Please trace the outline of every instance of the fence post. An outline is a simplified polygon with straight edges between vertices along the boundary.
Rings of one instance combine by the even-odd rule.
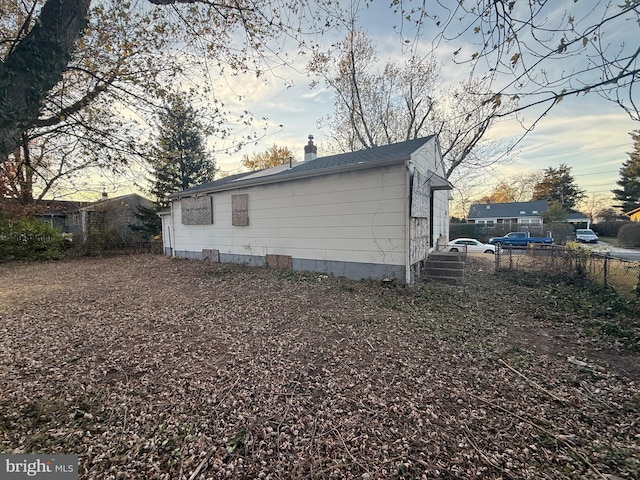
[[[604,274],[603,283],[606,288],[608,285],[607,277],[608,275],[608,265],[609,253],[607,252],[604,257]]]

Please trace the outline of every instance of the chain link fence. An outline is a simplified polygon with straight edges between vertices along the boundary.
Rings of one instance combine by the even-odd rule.
[[[554,245],[539,245],[526,248],[511,248],[505,247],[496,249],[495,262],[496,271],[503,270],[516,270],[548,274],[561,274],[577,278],[586,278],[603,286],[612,288],[619,297],[630,300],[640,298],[640,263],[612,257],[608,253],[590,252],[583,248],[572,248]]]

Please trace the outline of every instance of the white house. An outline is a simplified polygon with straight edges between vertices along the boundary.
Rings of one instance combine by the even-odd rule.
[[[411,283],[420,272],[427,256],[438,240],[448,238],[450,184],[445,178],[440,148],[436,137],[432,136],[350,153],[318,158],[310,135],[304,161],[228,177],[172,194],[170,210],[161,215],[165,253],[174,256],[318,272],[355,279],[370,278],[395,278]]]
[[[490,202],[471,205],[467,219],[467,223],[491,226],[498,224],[512,224],[517,228],[543,225],[543,215],[549,208],[549,203],[545,200],[535,200],[524,202],[494,203]],[[590,228],[590,219],[580,212],[568,212],[566,222],[572,224],[578,228]]]

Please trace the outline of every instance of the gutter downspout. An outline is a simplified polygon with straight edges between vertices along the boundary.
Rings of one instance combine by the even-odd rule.
[[[169,246],[171,250],[171,255],[174,259],[176,257],[175,240],[175,226],[174,207],[174,203],[173,199],[170,203],[171,216],[170,229],[172,229],[168,232],[169,234]],[[173,236],[173,240],[174,244],[172,246],[172,237],[171,232],[172,230],[174,234]]]
[[[410,248],[410,226],[411,220],[410,216],[411,208],[411,181],[410,160],[405,160],[405,167],[406,171],[405,180],[405,283],[410,286],[411,282]]]

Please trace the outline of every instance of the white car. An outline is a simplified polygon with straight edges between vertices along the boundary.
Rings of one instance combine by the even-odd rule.
[[[590,229],[576,229],[575,235],[578,242],[585,243],[598,243],[598,236]]]
[[[448,242],[447,247],[448,251],[455,252],[481,253],[486,253],[495,254],[495,245],[485,244],[481,242],[476,239],[468,238],[459,238]]]

